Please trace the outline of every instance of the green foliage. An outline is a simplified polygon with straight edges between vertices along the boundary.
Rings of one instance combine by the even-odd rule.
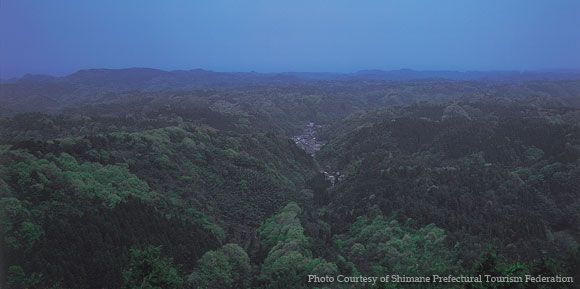
[[[128,259],[125,244],[163,244],[168,254],[184,265],[184,269],[192,270],[197,259],[206,251],[220,245],[232,232],[242,240],[261,222],[289,199],[298,199],[301,195],[295,191],[300,182],[288,184],[286,176],[309,175],[314,169],[313,161],[282,136],[260,134],[247,136],[190,125],[131,133],[115,133],[46,141],[28,141],[22,142],[3,153],[0,168],[0,177],[2,226],[4,243],[9,250],[7,265],[21,266],[26,272],[44,272],[41,287],[48,287],[58,284],[73,288],[93,286],[120,287],[120,266]],[[85,272],[96,271],[108,278],[97,280]],[[73,241],[79,233],[74,231],[86,232],[91,238]],[[140,199],[141,205],[127,205]],[[165,232],[171,236],[159,237],[160,232]],[[258,140],[258,145],[252,144],[251,139]],[[144,206],[148,215],[141,215]],[[70,244],[66,248],[55,244]],[[49,264],[46,260],[60,260]]]
[[[446,242],[456,246],[458,256],[468,268],[487,243],[499,241],[501,251],[511,258],[537,259],[539,248],[554,248],[552,253],[562,258],[568,255],[577,242],[563,228],[578,230],[573,224],[577,218],[578,183],[574,177],[579,174],[580,132],[575,122],[554,123],[544,116],[568,114],[562,110],[547,110],[541,107],[531,107],[505,100],[510,105],[484,100],[466,99],[457,103],[470,117],[443,117],[447,104],[423,104],[402,108],[390,108],[354,115],[325,134],[332,140],[316,156],[319,162],[341,170],[348,176],[348,180],[332,189],[332,202],[325,211],[331,216],[334,232],[345,232],[360,215],[371,219],[377,214],[398,216],[396,220],[403,221],[410,217],[420,226],[435,224],[446,231]],[[360,241],[364,248],[358,245],[343,255],[356,258],[369,248]],[[335,244],[344,249],[348,245],[341,241]]]
[[[335,240],[341,253],[357,264],[360,269],[369,273],[381,273],[372,271],[379,270],[395,274],[419,276],[433,274],[443,274],[456,271],[460,268],[455,264],[456,260],[455,253],[445,244],[445,231],[432,224],[426,226],[416,230],[393,219],[388,219],[382,216],[377,216],[372,219],[359,217],[357,221],[351,225],[348,234],[336,236]]]
[[[176,267],[174,266],[171,258],[161,256],[161,247],[149,246],[142,250],[134,248],[130,249],[131,263],[129,269],[123,272],[124,288],[174,288],[183,288],[184,281]]]
[[[248,191],[249,189],[248,185],[248,181],[246,180],[241,180],[239,183],[241,189],[245,191]]]
[[[27,221],[23,222],[22,221],[19,232],[21,236],[20,237],[23,241],[26,247],[25,248],[29,249],[33,247],[36,242],[41,240],[44,235],[44,232],[40,226],[31,222]]]
[[[250,260],[246,252],[236,244],[229,243],[214,251],[207,252],[198,260],[196,268],[191,276],[191,279],[195,288],[245,288],[248,284],[248,279],[251,271]]]
[[[269,248],[271,248],[279,243],[296,242],[301,245],[305,245],[309,242],[303,233],[304,230],[297,216],[301,213],[301,208],[295,203],[288,203],[280,212],[280,213],[268,219],[261,227],[259,231],[264,244]]]
[[[547,257],[544,250],[542,258],[526,263],[514,262],[510,262],[502,255],[497,253],[497,248],[490,246],[481,257],[479,262],[475,267],[472,274],[476,275],[483,275],[498,276],[512,278],[522,278],[524,281],[526,275],[536,276],[540,275],[545,276],[564,276],[568,277],[573,276],[571,271],[567,268],[563,262]],[[546,289],[553,288],[555,284],[551,283],[542,283],[510,282],[503,283],[499,282],[495,283],[474,283],[468,284],[467,288],[531,288]],[[557,288],[574,288],[574,285],[570,283],[558,283]]]
[[[264,262],[261,273],[267,284],[266,288],[296,288],[299,284],[303,283],[307,275],[306,268],[311,259],[307,257],[295,250],[289,249],[283,253],[282,253],[277,249]]]
[[[535,162],[541,159],[544,154],[543,150],[540,149],[535,147],[531,147],[525,151],[525,160],[528,162]]]
[[[21,249],[27,251],[31,251],[34,246],[44,238],[45,233],[40,225],[32,221],[32,215],[22,204],[17,198],[2,198],[0,201],[0,223],[2,226],[2,231],[4,238],[4,244],[11,249]]]
[[[49,109],[24,103],[30,97],[6,99],[11,111],[57,109],[61,104],[69,107],[57,114],[27,113],[0,118],[0,222],[7,288],[121,288],[174,288],[190,286],[201,288],[307,288],[307,274],[327,275],[440,274],[448,273],[471,275],[484,272],[508,276],[523,274],[577,275],[580,210],[580,114],[577,108],[564,106],[566,99],[537,97],[518,98],[523,95],[578,96],[578,81],[560,82],[491,83],[434,81],[400,83],[323,81],[315,84],[271,86],[253,85],[247,88],[190,91],[83,93],[85,88],[46,90],[42,84],[25,95],[48,95],[57,105]],[[287,138],[311,121],[326,125],[316,136],[329,141],[313,160]],[[319,172],[322,168],[342,171],[348,178],[332,186]],[[495,242],[497,251],[485,253],[484,247]],[[189,285],[180,274],[188,274]],[[522,284],[503,284],[515,288]]]
[[[262,265],[261,270],[260,281],[268,288],[300,288],[300,284],[304,284],[308,274],[336,274],[338,270],[336,265],[328,262],[320,258],[313,259],[310,249],[310,241],[304,234],[304,230],[298,217],[303,210],[295,203],[289,203],[276,215],[268,219],[264,225],[259,229],[260,235],[265,246],[269,251]]]
[[[33,288],[37,286],[40,282],[42,277],[42,273],[33,273],[27,277],[24,271],[20,266],[10,266],[7,271],[6,277],[6,281],[8,285],[12,288]]]
[[[78,190],[79,194],[90,197],[95,196],[101,198],[111,208],[115,207],[118,203],[124,200],[129,196],[131,196],[142,199],[149,199],[154,198],[147,184],[139,179],[128,171],[127,168],[110,165],[103,167],[102,165],[93,163],[85,163],[76,171],[65,171],[64,173],[68,178],[74,188]]]

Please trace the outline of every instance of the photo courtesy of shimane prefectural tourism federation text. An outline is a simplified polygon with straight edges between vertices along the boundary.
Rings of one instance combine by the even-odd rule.
[[[580,0],[439,0],[282,0],[148,1],[0,0],[0,288],[4,289],[140,289],[508,289],[580,289]]]

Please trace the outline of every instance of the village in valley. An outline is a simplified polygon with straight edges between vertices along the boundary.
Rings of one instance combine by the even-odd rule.
[[[326,144],[326,141],[320,141],[316,139],[317,129],[322,128],[323,125],[316,124],[311,122],[306,125],[302,135],[298,135],[293,137],[294,142],[300,147],[307,153],[313,156]],[[336,171],[325,169],[320,170],[325,176],[326,179],[332,183],[333,187],[336,182],[343,181],[345,176],[340,171]]]

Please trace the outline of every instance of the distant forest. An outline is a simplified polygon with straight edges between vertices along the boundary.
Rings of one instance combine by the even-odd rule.
[[[138,68],[121,70],[84,70],[65,77],[34,75],[3,82],[0,88],[0,288],[580,288],[580,73],[365,71],[352,74],[308,73],[222,73],[200,70],[170,72]],[[561,276],[574,278],[574,283],[378,283],[374,285],[309,282],[309,276],[434,276]],[[292,139],[310,126],[316,128],[311,135],[323,144],[313,155],[306,152]],[[342,175],[337,181],[329,174]]]

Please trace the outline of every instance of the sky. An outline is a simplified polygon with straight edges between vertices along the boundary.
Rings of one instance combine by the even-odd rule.
[[[30,74],[66,75],[81,69],[147,67],[168,70],[186,70],[198,68],[220,71],[246,71],[269,72],[297,71],[308,72],[353,72],[366,69],[467,70],[539,70],[580,69],[580,0],[351,0],[187,0],[148,1],[144,0],[49,0],[0,0],[0,77],[4,79]]]

